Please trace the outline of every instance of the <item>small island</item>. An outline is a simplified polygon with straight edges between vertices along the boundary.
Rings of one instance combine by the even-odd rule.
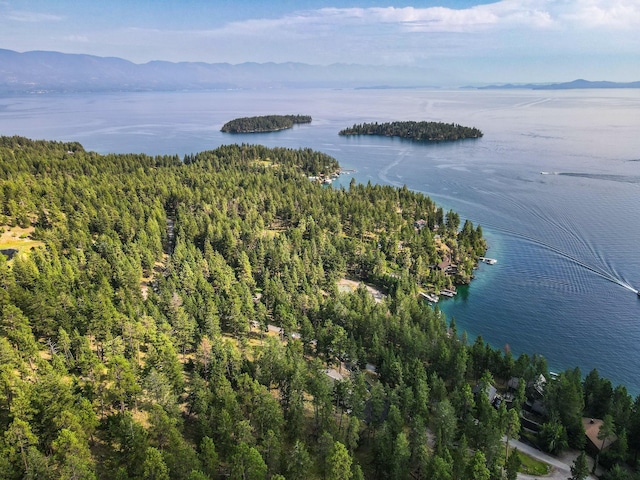
[[[470,138],[479,138],[483,136],[482,132],[478,128],[467,127],[451,123],[435,122],[397,121],[399,122],[379,123],[370,123],[354,124],[351,128],[347,128],[340,131],[338,135],[367,135],[390,136],[398,137],[421,141],[452,141]]]
[[[222,127],[221,131],[227,133],[253,133],[272,132],[292,128],[294,124],[298,124],[311,123],[312,117],[305,115],[268,115],[264,116],[244,117],[235,119],[228,122]]]

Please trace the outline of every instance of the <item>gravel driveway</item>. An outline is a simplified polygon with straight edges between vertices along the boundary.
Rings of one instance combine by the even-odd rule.
[[[510,440],[509,445],[538,460],[545,462],[552,466],[551,472],[547,475],[543,476],[538,476],[518,474],[518,480],[533,480],[537,479],[554,480],[568,480],[571,476],[570,467],[579,453],[578,451],[567,451],[562,456],[558,457],[551,456],[527,444],[514,440]],[[591,475],[586,478],[597,480],[597,476]],[[588,456],[587,458],[591,466],[592,459]]]

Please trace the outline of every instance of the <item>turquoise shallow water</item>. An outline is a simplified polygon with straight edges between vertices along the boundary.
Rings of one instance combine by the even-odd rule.
[[[555,370],[579,366],[585,374],[594,367],[615,383],[624,383],[634,395],[640,392],[640,301],[632,290],[640,286],[640,210],[640,90],[533,91],[329,90],[250,91],[53,95],[0,99],[0,134],[60,140],[75,140],[98,152],[138,152],[182,155],[213,148],[224,143],[261,143],[269,146],[310,147],[335,156],[345,168],[354,168],[356,180],[407,186],[429,194],[439,203],[482,225],[491,247],[487,255],[498,259],[496,266],[481,265],[468,292],[439,305],[471,338],[479,334],[497,348],[508,344],[514,353],[542,353]],[[337,131],[356,122],[429,119],[479,127],[486,135],[480,140],[426,145],[398,139],[338,136]],[[223,123],[235,117],[265,114],[309,114],[314,123],[282,132],[254,135],[231,135],[218,132]],[[352,175],[340,178],[347,185]]]

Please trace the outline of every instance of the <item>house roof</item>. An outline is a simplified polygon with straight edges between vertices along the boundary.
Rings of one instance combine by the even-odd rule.
[[[344,378],[341,373],[340,373],[336,370],[332,368],[329,368],[324,371],[327,376],[334,381],[342,381],[345,379]]]
[[[531,411],[537,414],[542,415],[547,415],[547,412],[548,413],[543,401],[539,399],[536,399],[529,403]]]
[[[414,226],[419,229],[421,229],[428,225],[427,221],[423,219],[420,219],[414,222]]]
[[[484,390],[488,398],[490,403],[492,403],[496,397],[497,395],[497,390],[494,386],[489,384],[490,385],[484,386]],[[480,393],[483,389],[483,385],[479,382],[472,390],[472,394],[476,394]]]
[[[451,266],[451,261],[449,257],[445,257],[442,262],[441,261],[438,265],[438,267],[440,270],[444,270],[447,268]]]
[[[613,435],[605,439],[604,444],[602,440],[598,438],[598,434],[601,426],[604,422],[600,419],[584,418],[582,420],[586,436],[595,448],[596,448],[600,451],[606,450],[608,448],[617,440],[617,436]]]
[[[544,395],[544,391],[547,383],[547,379],[544,375],[540,374],[533,382],[533,387],[540,395]]]

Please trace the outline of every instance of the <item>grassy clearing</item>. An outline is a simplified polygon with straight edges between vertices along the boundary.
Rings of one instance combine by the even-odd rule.
[[[263,238],[273,239],[279,235],[285,230],[283,229],[266,229],[262,231],[262,234]]]
[[[520,473],[536,476],[542,476],[546,475],[550,472],[551,468],[548,464],[541,461],[537,460],[530,456],[520,451],[517,452],[521,460],[521,466],[519,470]]]
[[[271,167],[276,168],[280,166],[278,164],[273,162],[269,159],[264,160],[256,159],[250,162],[253,166],[264,167]]]
[[[14,249],[18,250],[20,254],[30,251],[30,250],[45,245],[40,241],[34,240],[30,237],[34,230],[34,227],[23,228],[19,227],[9,227],[5,226],[1,228],[4,230],[0,235],[0,249]]]

